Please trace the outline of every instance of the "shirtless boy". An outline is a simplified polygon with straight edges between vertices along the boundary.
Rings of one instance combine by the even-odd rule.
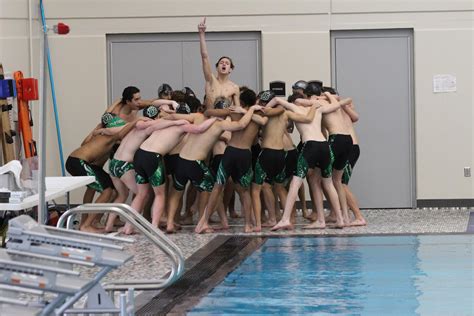
[[[107,158],[112,148],[116,142],[124,137],[134,128],[138,120],[127,124],[119,133],[111,136],[107,135],[95,135],[91,132],[79,148],[73,151],[69,156],[66,162],[66,170],[73,176],[95,176],[95,182],[87,186],[100,193],[95,203],[109,203],[113,192],[113,185],[109,175],[102,169],[101,165]],[[82,231],[98,233],[104,231],[92,225],[99,214],[88,214],[82,221],[80,227]]]
[[[196,135],[190,135],[180,152],[174,178],[174,186],[170,192],[168,208],[168,217],[167,232],[171,233],[175,232],[175,228],[173,219],[178,207],[179,201],[188,180],[190,180],[196,189],[201,192],[199,202],[199,212],[200,218],[203,216],[205,207],[208,201],[209,195],[213,188],[214,182],[214,177],[204,162],[209,152],[215,143],[224,131],[234,132],[245,128],[249,123],[252,117],[254,110],[259,110],[261,107],[255,105],[251,107],[239,121],[233,121],[223,120],[214,122],[212,126],[202,134]],[[196,118],[198,123],[206,118],[202,115]],[[246,111],[239,107],[233,111]]]
[[[207,109],[211,108],[215,102],[217,97],[222,97],[232,100],[234,106],[239,106],[239,86],[230,80],[229,77],[234,67],[232,60],[226,56],[221,56],[216,64],[217,76],[212,73],[211,65],[209,59],[205,37],[206,25],[206,18],[204,18],[198,26],[200,45],[200,50],[205,81],[205,93],[206,97],[204,103]]]
[[[343,220],[337,194],[333,185],[331,175],[331,158],[329,145],[321,130],[321,122],[323,114],[327,114],[340,108],[340,104],[332,95],[326,94],[329,99],[329,103],[316,100],[318,96],[314,95],[310,98],[318,107],[315,115],[311,123],[307,124],[295,123],[302,137],[303,145],[298,157],[296,172],[291,182],[283,216],[279,223],[272,228],[272,230],[289,229],[293,229],[294,227],[290,220],[291,213],[295,202],[298,190],[302,183],[309,169],[315,169],[315,177],[316,181],[310,183],[310,188],[313,192],[313,196],[317,199],[317,220],[305,228],[325,228],[324,211],[322,205],[322,192],[320,184],[325,188],[332,206],[333,206],[337,221],[336,226],[342,228],[343,226]],[[275,99],[277,103],[281,104],[286,108],[294,108],[295,112],[303,114],[309,112],[309,109],[302,107],[298,107],[293,104],[282,99]]]
[[[232,177],[236,189],[240,197],[242,206],[244,213],[245,223],[244,232],[252,232],[251,216],[252,208],[250,192],[249,190],[253,176],[252,163],[252,153],[250,149],[258,133],[261,126],[265,125],[269,119],[253,113],[251,122],[242,130],[233,132],[223,156],[217,172],[216,180],[205,211],[195,229],[196,233],[209,233],[214,231],[209,225],[209,219],[221,198],[221,194],[229,177]],[[257,102],[255,92],[249,89],[244,89],[240,95],[240,104],[246,109]],[[233,122],[241,119],[242,113],[232,113],[228,112]],[[225,212],[219,216],[226,216]]]
[[[149,191],[149,184],[151,184],[154,194],[154,199],[152,207],[152,225],[158,227],[160,219],[164,209],[166,192],[164,183],[166,176],[164,167],[163,156],[170,152],[179,142],[186,133],[202,133],[214,123],[215,119],[211,119],[200,122],[200,125],[189,124],[189,122],[184,120],[178,121],[164,129],[162,120],[149,121],[139,125],[137,128],[148,129],[147,133],[152,134],[139,146],[134,155],[133,162],[136,174],[137,189],[137,193],[131,205],[137,212],[141,212]],[[124,229],[124,234],[131,234],[133,231],[130,225],[126,225]]]
[[[289,119],[298,122],[311,122],[315,113],[315,107],[313,107],[312,112],[306,116],[288,111],[284,111],[279,115],[269,117],[268,121],[263,130],[262,149],[258,157],[255,168],[254,182],[252,185],[252,200],[256,223],[255,231],[261,231],[262,224],[261,221],[261,206],[260,193],[262,190],[262,185],[269,187],[275,183],[275,190],[280,198],[282,205],[286,204],[286,190],[284,186],[285,175],[285,154],[283,142],[283,136],[286,130]],[[272,226],[276,224],[275,209],[275,200],[271,190],[263,190],[263,194],[269,214],[269,221],[268,225]],[[259,103],[267,105],[275,96],[272,91],[266,91],[261,94]]]

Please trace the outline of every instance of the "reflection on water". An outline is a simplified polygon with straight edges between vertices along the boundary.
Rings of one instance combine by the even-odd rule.
[[[329,314],[352,315],[473,315],[473,238],[468,235],[444,236],[409,236],[316,238],[312,237],[296,238],[271,238],[257,251],[248,258],[205,298],[196,306],[190,314],[305,314],[309,313],[321,315]]]

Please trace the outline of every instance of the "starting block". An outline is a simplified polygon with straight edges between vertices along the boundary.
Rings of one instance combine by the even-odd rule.
[[[109,271],[122,265],[133,257],[121,251],[124,248],[113,243],[117,241],[134,242],[131,239],[105,236],[51,227],[39,224],[26,214],[10,219],[9,224],[7,250],[0,250],[0,309],[1,315],[29,315],[39,315],[44,316],[70,314],[97,313],[112,313],[127,316],[134,314],[133,289],[129,291],[127,300],[122,293],[119,309],[115,304],[113,300],[99,282]],[[18,301],[16,292],[39,296],[44,296],[45,292],[56,294],[55,298],[50,303],[39,300],[35,302],[29,301],[22,302]],[[96,267],[100,269],[92,279],[82,278],[79,273],[73,270],[74,265],[81,265],[85,267]],[[74,303],[86,295],[85,308],[73,308]]]

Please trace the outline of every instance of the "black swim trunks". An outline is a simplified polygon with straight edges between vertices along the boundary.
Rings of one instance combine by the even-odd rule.
[[[342,183],[348,185],[350,179],[352,174],[353,169],[360,155],[360,150],[359,145],[355,144],[352,147],[352,149],[345,167],[343,172]]]
[[[223,185],[225,184],[230,175],[234,181],[244,188],[250,187],[253,175],[252,164],[252,152],[248,149],[242,149],[230,146],[227,146],[217,172],[217,183]]]
[[[78,158],[72,157],[68,157],[66,163],[66,168],[69,173],[73,176],[95,176],[95,181],[87,186],[98,192],[103,192],[105,189],[114,187],[111,179],[109,175],[104,171],[102,167],[90,164],[84,160]]]
[[[304,142],[300,152],[298,156],[298,160],[295,175],[301,178],[306,177],[308,170],[316,167],[321,169],[321,174],[323,178],[328,178],[332,176],[332,161],[333,159],[331,150],[327,141],[308,141]]]
[[[273,149],[263,148],[257,160],[255,168],[255,172],[254,183],[261,185],[265,182],[272,184],[275,182],[280,184],[284,183],[286,175],[285,172],[285,152],[283,149],[277,150]]]
[[[154,187],[160,186],[164,184],[166,177],[165,172],[165,168],[162,156],[158,153],[151,152],[139,149],[135,153],[133,162],[136,173],[136,180],[137,184],[141,184],[150,183]]]
[[[211,192],[214,185],[215,179],[210,170],[203,161],[199,160],[192,161],[179,157],[177,162],[176,171],[173,177],[174,187],[176,190],[181,191],[185,190],[186,183],[190,180],[194,187],[199,191],[204,191]]]
[[[333,151],[334,159],[332,168],[338,170],[343,170],[345,166],[351,152],[353,143],[351,135],[334,134],[329,136],[329,140],[328,140],[332,153]]]

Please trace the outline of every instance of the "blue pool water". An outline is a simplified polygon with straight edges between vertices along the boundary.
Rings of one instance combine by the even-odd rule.
[[[267,314],[290,315],[306,314],[323,315],[474,315],[474,237],[470,235],[425,235],[421,236],[386,236],[317,238],[313,237],[289,238],[271,238],[231,273],[190,311],[189,315],[230,314]]]

